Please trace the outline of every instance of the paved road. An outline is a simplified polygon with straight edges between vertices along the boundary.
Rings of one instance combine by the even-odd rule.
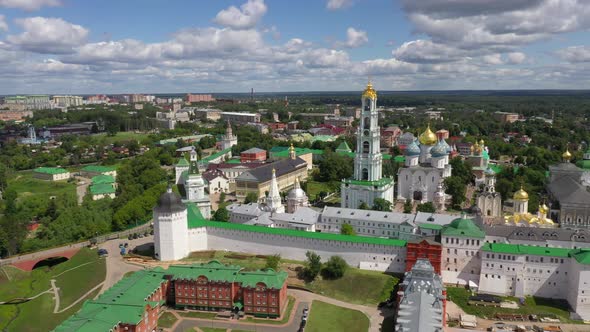
[[[128,251],[133,250],[136,246],[148,243],[153,243],[153,236],[146,237],[133,240],[121,239],[116,239],[110,240],[99,245],[100,249],[106,249],[109,254],[106,260],[106,275],[103,286],[99,294],[101,294],[121,279],[126,273],[143,269],[143,267],[127,263],[120,254],[119,244],[129,243]]]
[[[290,321],[285,325],[280,326],[268,324],[261,324],[241,323],[235,320],[228,320],[226,321],[218,320],[198,319],[182,318],[172,331],[177,332],[183,332],[193,327],[208,327],[228,329],[236,329],[248,331],[265,332],[297,332],[302,318],[302,312],[304,307],[309,307],[309,303],[303,302],[298,302],[295,314],[290,317]]]

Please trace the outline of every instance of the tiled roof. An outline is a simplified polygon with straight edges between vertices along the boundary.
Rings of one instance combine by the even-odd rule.
[[[38,173],[53,174],[51,175],[67,173],[69,171],[67,170],[62,168],[52,167],[38,167],[33,171]]]

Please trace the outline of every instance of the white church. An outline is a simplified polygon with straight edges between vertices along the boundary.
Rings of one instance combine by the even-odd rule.
[[[357,144],[354,162],[354,171],[353,178],[343,180],[341,186],[341,207],[357,209],[364,202],[369,206],[373,206],[375,198],[381,198],[393,203],[394,201],[394,182],[393,178],[384,178],[382,175],[382,169],[383,157],[380,151],[380,128],[378,124],[377,97],[377,93],[369,82],[362,95],[362,109],[361,118],[357,133]]]

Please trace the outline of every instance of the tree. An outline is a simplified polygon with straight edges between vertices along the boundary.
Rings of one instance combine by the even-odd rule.
[[[318,163],[319,172],[317,178],[318,181],[326,182],[333,181],[340,181],[343,179],[351,177],[353,173],[353,164],[351,158],[344,155],[341,155],[331,151],[332,150],[327,149],[324,153],[322,160]]]
[[[434,213],[436,210],[434,204],[431,202],[427,202],[422,204],[417,205],[417,206],[416,210],[420,212]]]
[[[343,224],[341,230],[341,234],[346,235],[356,235],[356,232],[353,227],[349,224]]]
[[[387,211],[385,212],[391,211],[391,209],[392,203],[389,201],[385,199],[381,198],[376,198],[375,197],[374,202],[372,209],[378,211]]]
[[[219,203],[220,205],[224,203],[226,198],[226,194],[225,192],[221,192],[220,195],[219,199]]]
[[[274,254],[276,255],[268,256],[266,259],[265,269],[266,268],[270,268],[276,271],[278,268],[280,264],[281,258],[280,254]]]
[[[249,192],[246,196],[244,202],[244,204],[255,203],[257,203],[259,198],[257,193],[253,192]]]
[[[461,177],[455,176],[450,176],[444,180],[446,191],[448,194],[452,195],[452,208],[457,210],[461,210],[461,205],[466,199],[465,195],[466,191],[466,183]]]
[[[322,271],[322,276],[327,279],[338,279],[342,277],[348,268],[348,264],[346,262],[342,257],[338,256],[332,256],[326,263]]]
[[[220,206],[215,212],[212,219],[218,221],[228,222],[229,220],[229,213],[225,207],[224,206]]]
[[[370,208],[366,202],[361,201],[361,203],[358,208],[362,210],[369,210]]]
[[[313,251],[307,251],[306,254],[307,260],[304,267],[303,271],[303,275],[305,279],[309,281],[313,281],[317,276],[320,272],[322,266],[321,261],[321,257]]]
[[[412,213],[412,204],[410,199],[407,199],[405,203],[404,202],[403,211],[405,213]]]

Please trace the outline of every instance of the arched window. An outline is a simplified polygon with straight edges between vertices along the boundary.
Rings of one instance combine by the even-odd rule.
[[[363,168],[362,171],[362,180],[368,180],[368,170],[367,168]]]
[[[368,141],[364,141],[363,144],[363,153],[369,153],[370,147],[370,143]]]
[[[370,119],[369,117],[365,117],[364,120],[364,129],[370,129]]]

